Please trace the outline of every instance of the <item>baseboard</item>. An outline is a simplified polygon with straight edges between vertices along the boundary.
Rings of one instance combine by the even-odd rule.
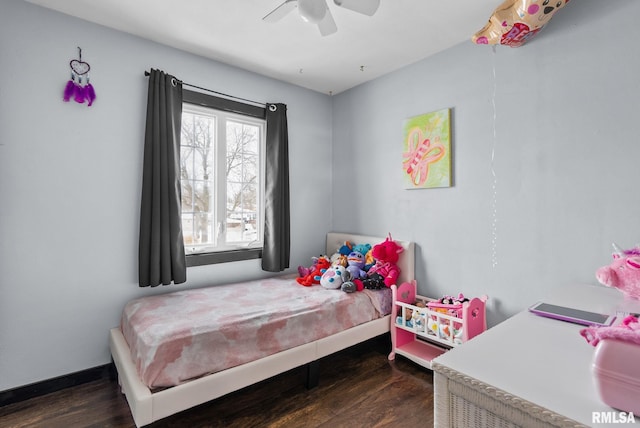
[[[37,397],[64,389],[66,388],[101,379],[113,378],[113,364],[107,364],[105,365],[91,368],[77,372],[46,380],[4,391],[0,391],[0,407]]]
[[[109,379],[113,380],[117,379],[117,374],[113,363],[95,367],[20,387],[4,391],[0,391],[0,407],[34,398],[64,389],[70,387],[79,385],[101,379]],[[390,333],[388,332],[365,342],[375,343],[387,349],[390,342]],[[308,386],[313,387],[314,373],[318,369],[311,367],[311,377]]]

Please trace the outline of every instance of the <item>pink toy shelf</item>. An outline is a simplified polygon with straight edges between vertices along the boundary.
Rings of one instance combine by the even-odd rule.
[[[431,369],[431,361],[451,348],[460,345],[486,330],[486,316],[485,303],[488,297],[473,298],[463,303],[453,304],[443,304],[434,299],[418,295],[416,281],[406,282],[398,286],[392,285],[393,306],[391,316],[391,330],[392,350],[388,358],[393,361],[397,353],[419,364]]]

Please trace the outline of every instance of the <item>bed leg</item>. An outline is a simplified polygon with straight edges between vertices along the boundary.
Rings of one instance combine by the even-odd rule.
[[[319,360],[315,360],[307,364],[306,384],[305,385],[307,389],[311,389],[317,386],[319,382]]]
[[[113,382],[113,381],[117,381],[118,384],[120,388],[120,392],[124,395],[125,394],[124,390],[122,386],[121,379],[118,373],[116,365],[112,357],[111,359],[111,363],[109,366],[109,380]]]
[[[111,357],[111,362],[109,366],[108,367],[108,377],[110,381],[114,381],[118,380],[118,375],[114,360]]]

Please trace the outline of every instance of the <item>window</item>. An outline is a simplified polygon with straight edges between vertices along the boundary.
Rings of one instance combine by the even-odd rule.
[[[238,112],[236,106],[240,103],[198,93],[194,102],[187,102],[190,98],[185,90],[182,118],[181,145],[182,227],[188,265],[208,264],[259,257],[262,246],[264,215],[264,158],[266,121],[262,118]]]

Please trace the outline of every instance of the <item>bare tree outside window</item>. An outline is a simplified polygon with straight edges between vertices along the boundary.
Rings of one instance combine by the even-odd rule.
[[[222,114],[185,109],[183,113],[181,136],[181,169],[183,234],[187,253],[200,252],[204,247],[208,252],[217,248],[226,249],[230,246],[257,241],[261,227],[259,222],[261,174],[261,163],[260,159],[263,128],[259,123],[228,117]],[[224,158],[224,164],[219,164]]]
[[[213,139],[215,124],[214,119],[190,113],[183,113],[181,136],[181,176],[183,224],[183,233],[185,237],[185,244],[208,243],[211,230],[211,219],[209,218],[211,193],[210,180],[214,173],[213,146]]]
[[[227,219],[240,221],[239,227],[240,241],[255,240],[256,231],[257,195],[256,187],[259,171],[258,157],[259,153],[258,127],[236,122],[227,122],[227,153],[226,170],[227,182]]]

